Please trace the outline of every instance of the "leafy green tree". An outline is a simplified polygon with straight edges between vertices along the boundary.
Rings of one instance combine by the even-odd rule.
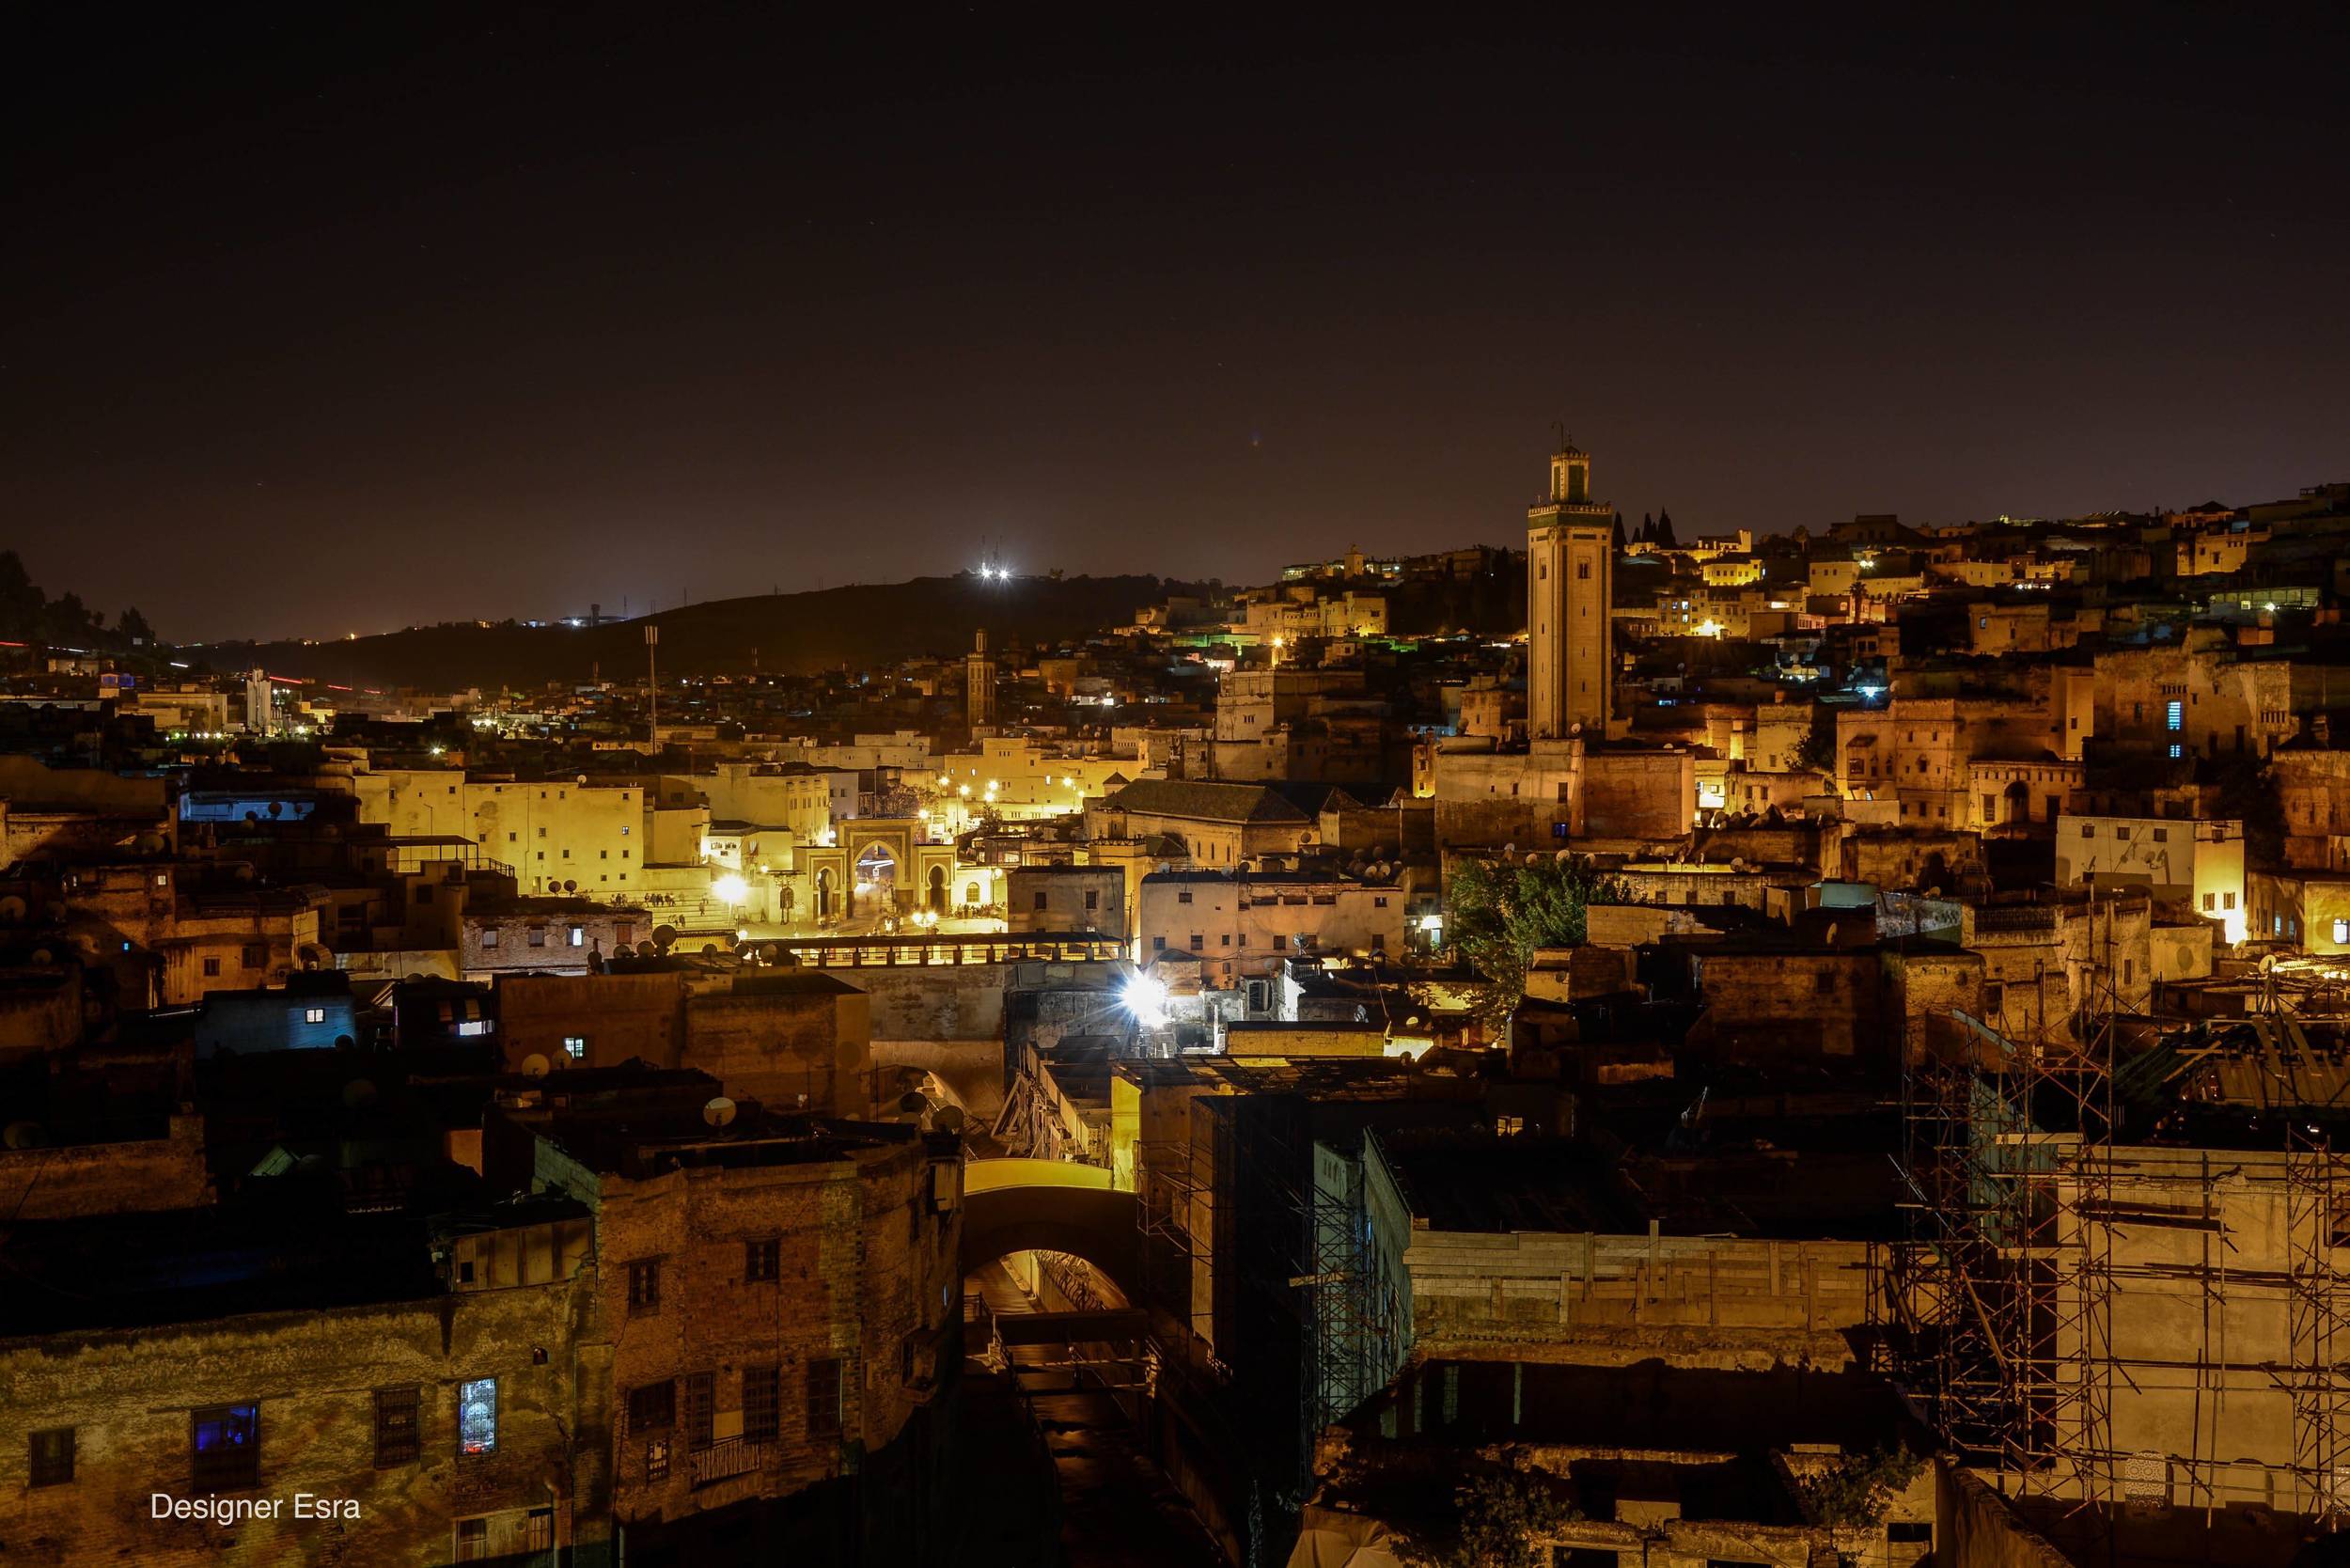
[[[1838,729],[1834,711],[1823,703],[1814,703],[1810,726],[1794,757],[1798,767],[1833,776],[1837,753]]]
[[[1552,1559],[1547,1538],[1584,1515],[1574,1505],[1558,1495],[1540,1473],[1487,1476],[1464,1482],[1455,1492],[1456,1522],[1454,1538],[1439,1545],[1409,1548],[1406,1555],[1420,1568],[1545,1568]]]
[[[1922,1456],[1897,1446],[1843,1457],[1835,1464],[1795,1477],[1796,1489],[1808,1514],[1816,1523],[1835,1530],[1873,1530],[1882,1525],[1894,1498],[1911,1484],[1926,1462]]]
[[[1456,864],[1447,894],[1448,929],[1452,947],[1494,987],[1488,1009],[1495,1017],[1506,1017],[1521,1000],[1532,954],[1539,948],[1580,945],[1586,938],[1586,910],[1589,903],[1610,902],[1623,897],[1621,884],[1601,874],[1587,856],[1539,858],[1533,865],[1514,866],[1470,860]]]
[[[118,635],[135,643],[153,644],[156,639],[152,629],[140,610],[133,605],[123,610],[118,619],[117,628]]]

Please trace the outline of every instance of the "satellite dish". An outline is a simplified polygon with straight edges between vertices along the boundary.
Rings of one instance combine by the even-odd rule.
[[[901,1096],[898,1108],[902,1112],[918,1115],[927,1108],[929,1103],[926,1097],[918,1091],[910,1090]]]
[[[679,933],[673,925],[665,922],[656,926],[653,934],[653,941],[658,948],[666,949],[676,942]]]
[[[576,784],[581,787],[587,786],[588,782],[588,775],[581,775],[576,776]]]
[[[29,956],[31,964],[36,966],[47,966],[55,962],[54,954],[49,949],[35,949]]]
[[[721,1095],[708,1101],[702,1110],[703,1120],[712,1127],[723,1127],[731,1123],[737,1115],[738,1109],[736,1103],[730,1098]]]
[[[652,941],[640,941],[635,946],[634,950],[639,957],[650,958],[657,956],[659,949]]]
[[[0,922],[16,923],[24,919],[28,906],[24,899],[13,895],[0,898]]]
[[[576,881],[566,878],[560,885],[563,890],[567,893],[576,891]]]
[[[932,1123],[934,1130],[947,1133],[959,1133],[963,1128],[964,1113],[960,1106],[949,1105],[939,1107],[932,1115]]]
[[[8,1150],[24,1151],[37,1149],[46,1146],[46,1132],[39,1123],[29,1121],[20,1121],[8,1124],[4,1134],[0,1134],[0,1140]]]
[[[521,1071],[525,1077],[540,1078],[547,1076],[551,1070],[549,1058],[541,1053],[533,1052],[525,1056],[521,1065]]]
[[[2258,963],[2258,970],[2263,974],[2273,973],[2277,965],[2277,956],[2272,953],[2262,955]]]
[[[1733,856],[1731,866],[1733,872],[1742,873],[1748,870],[1743,857]]]
[[[1501,852],[1504,856],[1513,856],[1516,853],[1515,843],[1513,841],[1505,843]]]

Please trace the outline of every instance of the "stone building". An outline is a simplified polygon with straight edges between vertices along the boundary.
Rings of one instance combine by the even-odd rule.
[[[598,1361],[612,1389],[612,1511],[634,1560],[686,1561],[710,1549],[910,1562],[937,1560],[953,1536],[947,1516],[955,1499],[951,1387],[960,1357],[960,1149],[953,1135],[773,1113],[747,1102],[717,1113],[685,1102],[531,1103],[518,1097],[491,1120],[484,1145],[494,1181],[526,1180],[590,1205],[596,1215]]]
[[[1551,458],[1548,494],[1528,510],[1528,707],[1530,735],[1538,740],[1562,738],[1578,733],[1605,736],[1613,708],[1612,590],[1614,558],[1612,509],[1590,497],[1589,455],[1564,440]]]

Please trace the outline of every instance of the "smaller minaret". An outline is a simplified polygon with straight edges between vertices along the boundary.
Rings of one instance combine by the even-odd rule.
[[[975,732],[995,724],[996,706],[996,672],[995,663],[987,649],[987,634],[981,629],[976,632],[974,649],[965,658],[965,699],[967,727]]]

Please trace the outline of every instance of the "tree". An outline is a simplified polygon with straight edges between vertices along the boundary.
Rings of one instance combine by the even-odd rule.
[[[1825,704],[1814,702],[1810,726],[1794,755],[1794,760],[1799,768],[1833,776],[1838,747],[1838,729],[1834,711]]]
[[[1621,884],[1600,875],[1588,857],[1544,858],[1523,868],[1465,860],[1455,868],[1446,900],[1451,945],[1494,988],[1487,1009],[1496,1018],[1506,1017],[1523,997],[1527,970],[1537,948],[1579,945],[1586,939],[1586,905],[1622,898]]]
[[[151,644],[156,641],[155,635],[143,614],[134,606],[124,608],[118,619],[117,628],[118,635],[136,644]]]
[[[1847,1455],[1828,1466],[1794,1475],[1794,1487],[1808,1517],[1835,1533],[1873,1533],[1882,1526],[1895,1497],[1907,1489],[1926,1463],[1923,1457],[1897,1445],[1864,1454]],[[1839,1559],[1847,1563],[1858,1561],[1858,1554],[1839,1549]]]
[[[1668,510],[1660,508],[1654,529],[1654,541],[1660,549],[1678,549],[1677,541]]]
[[[1625,549],[1626,541],[1623,514],[1619,511],[1614,514],[1611,546],[1614,553],[1622,555]]]
[[[1455,1493],[1456,1523],[1454,1538],[1440,1547],[1422,1545],[1409,1549],[1410,1560],[1425,1568],[1543,1568],[1552,1560],[1548,1538],[1584,1514],[1570,1502],[1557,1495],[1539,1473],[1486,1476],[1462,1483]]]

